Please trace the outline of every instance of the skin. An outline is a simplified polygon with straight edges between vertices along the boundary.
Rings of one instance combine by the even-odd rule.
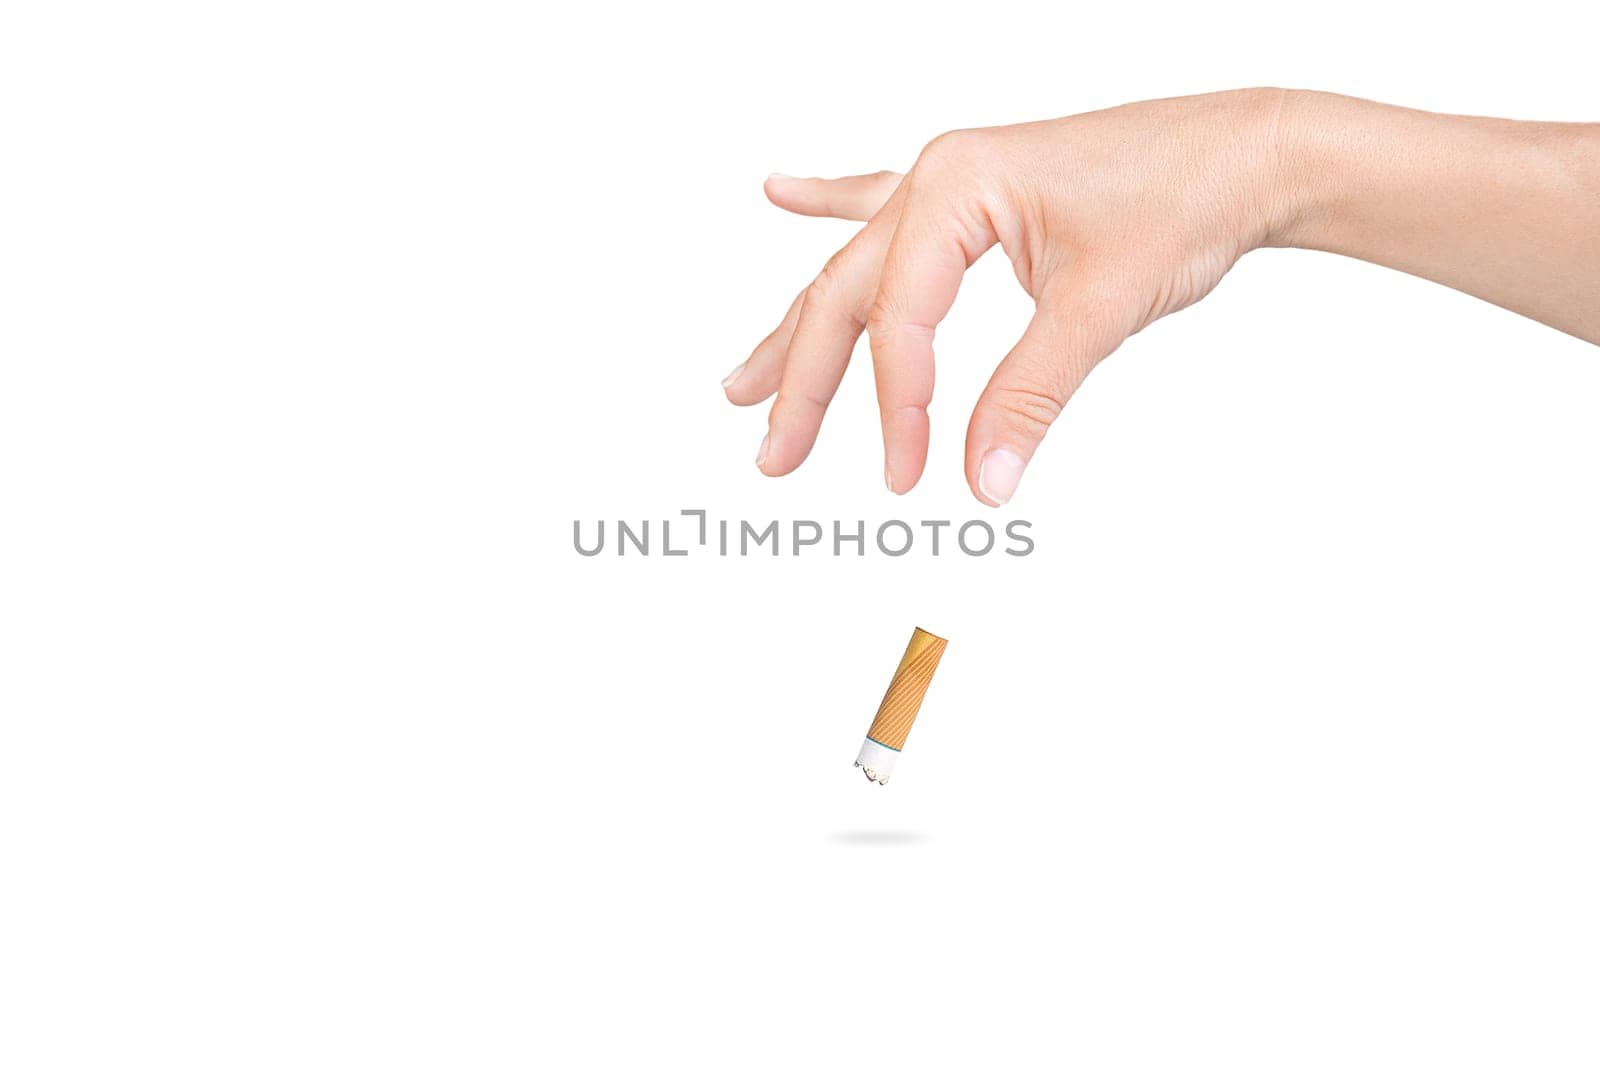
[[[1146,102],[1050,121],[942,134],[924,148],[911,170],[824,180],[770,176],[764,190],[773,203],[794,213],[866,222],[794,301],[780,324],[722,384],[732,403],[751,406],[776,394],[756,464],[768,476],[786,475],[804,462],[862,331],[869,336],[882,422],[887,486],[903,494],[920,480],[927,456],[936,328],[954,303],[965,269],[998,243],[1037,309],[1022,338],[1000,363],[975,407],[966,435],[965,474],[978,500],[997,506],[1009,500],[1048,428],[1089,372],[1129,335],[1207,295],[1242,255],[1261,247],[1301,247],[1356,257],[1440,282],[1600,344],[1600,124],[1533,123],[1426,113],[1321,93],[1256,89]]]

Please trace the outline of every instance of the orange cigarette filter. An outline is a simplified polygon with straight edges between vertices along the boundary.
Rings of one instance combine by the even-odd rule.
[[[947,644],[947,640],[916,627],[872,723],[855,765],[861,768],[869,780],[885,785],[897,758],[905,743]]]

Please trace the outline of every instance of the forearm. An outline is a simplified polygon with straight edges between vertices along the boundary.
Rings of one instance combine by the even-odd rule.
[[[1277,125],[1278,184],[1267,244],[1330,251],[1394,268],[1445,284],[1596,343],[1600,343],[1600,124],[1537,123],[1427,113],[1323,93],[1285,93]]]

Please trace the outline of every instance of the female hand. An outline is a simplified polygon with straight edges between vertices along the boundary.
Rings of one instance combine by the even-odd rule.
[[[1275,219],[1276,122],[1282,90],[1248,90],[1136,104],[1047,122],[947,133],[929,144],[903,179],[891,172],[826,181],[770,177],[765,190],[775,204],[801,214],[868,220],[793,303],[783,321],[723,383],[730,401],[749,406],[777,393],[756,464],[769,476],[788,474],[808,455],[862,329],[869,335],[881,414],[888,488],[902,494],[918,482],[926,460],[934,376],[933,334],[955,299],[964,271],[997,242],[1011,260],[1017,279],[1036,302],[1036,313],[1020,341],[1000,363],[973,412],[966,440],[966,477],[979,499],[994,506],[1008,501],[1050,424],[1091,369],[1131,334],[1209,293],[1239,256],[1267,240]]]
[[[788,474],[807,456],[861,331],[869,334],[881,413],[888,487],[903,494],[920,479],[927,454],[935,329],[953,304],[965,269],[994,244],[1001,244],[1037,310],[1021,340],[1000,363],[973,411],[966,440],[965,477],[979,499],[994,506],[1009,500],[1051,422],[1094,366],[1142,327],[1205,296],[1242,254],[1262,245],[1296,246],[1350,255],[1441,282],[1600,344],[1600,124],[1527,122],[1433,114],[1322,93],[1259,89],[1147,102],[1051,121],[944,134],[928,145],[903,180],[889,173],[831,181],[769,178],[766,192],[776,204],[800,213],[868,220],[797,299],[780,325],[723,384],[731,401],[748,406],[777,393],[757,462],[767,475]]]

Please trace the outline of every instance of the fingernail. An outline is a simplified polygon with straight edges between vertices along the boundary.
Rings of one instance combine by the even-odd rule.
[[[764,465],[769,453],[770,441],[770,435],[764,437],[761,443],[756,460],[756,464],[759,469],[764,469]]]
[[[1013,452],[1005,449],[995,449],[987,453],[980,462],[978,487],[981,494],[997,505],[1006,503],[1014,493],[1025,468],[1025,461]]]
[[[768,175],[767,180],[793,180],[791,175],[779,172],[773,172]]]
[[[884,478],[887,489],[894,494],[895,489],[891,467],[886,459],[884,470]]]
[[[742,374],[746,367],[746,363],[741,362],[722,380],[721,385],[724,389],[729,388]]]

